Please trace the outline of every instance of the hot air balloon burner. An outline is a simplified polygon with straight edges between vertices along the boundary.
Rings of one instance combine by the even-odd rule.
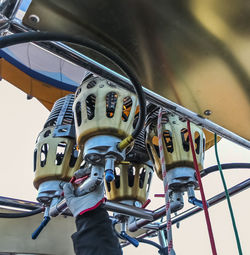
[[[108,182],[112,181],[114,177],[114,171],[115,163],[125,159],[125,153],[118,150],[118,144],[125,138],[131,134],[134,128],[133,125],[137,104],[137,98],[135,94],[124,89],[102,78],[89,75],[78,88],[76,92],[73,108],[76,126],[77,142],[79,147],[83,148],[83,156],[85,161],[95,165],[102,165],[105,169],[105,177]]]
[[[115,164],[116,161],[121,161],[125,159],[125,151],[122,151],[122,152],[118,150],[117,146],[121,140],[121,139],[118,138],[113,136],[103,135],[97,135],[87,140],[85,144],[84,149],[83,155],[85,160],[86,161],[93,165],[97,165],[104,166],[105,175],[108,182],[112,181]]]
[[[191,188],[195,189],[198,188],[198,183],[196,179],[191,148],[189,142],[189,138],[186,120],[180,118],[176,115],[169,112],[164,112],[162,125],[163,149],[165,158],[167,179],[170,193],[174,200],[178,197],[182,196],[183,192],[187,192]],[[153,162],[157,174],[160,179],[163,179],[162,174],[158,140],[157,121],[159,108],[151,106],[151,110],[148,115],[146,123],[147,139],[147,146],[150,157]],[[204,134],[201,127],[199,127],[191,123],[191,131],[194,143],[196,156],[200,170],[203,168],[205,141]]]
[[[34,154],[34,173],[35,171],[34,185],[38,192],[37,200],[45,205],[49,205],[53,198],[57,198],[61,195],[63,182],[69,181],[73,175],[74,172],[79,168],[82,161],[82,156],[79,152],[76,145],[74,130],[74,121],[72,109],[73,99],[74,101],[74,95],[69,95],[56,101],[42,131],[39,135],[37,139]]]
[[[198,187],[198,183],[195,176],[195,171],[193,168],[189,167],[176,167],[176,168],[168,170],[167,172],[167,176],[169,187],[172,191],[180,192],[184,192],[188,190],[186,189],[191,186],[193,186],[196,188]]]
[[[139,207],[147,200],[150,188],[152,178],[153,174],[153,167],[144,164],[124,163],[123,164],[119,164],[115,166],[114,176],[115,177],[113,181],[109,183],[105,181],[106,189],[106,194],[108,199],[114,201],[119,201],[121,202],[130,201],[129,204]]]
[[[62,194],[63,183],[64,182],[55,180],[56,181],[50,180],[52,181],[46,181],[40,184],[38,189],[38,193],[37,200],[44,205],[48,207],[51,203],[54,198],[59,198]]]
[[[149,159],[145,144],[145,129],[143,129],[135,140],[133,146],[133,147],[127,149],[125,162],[115,165],[114,177],[114,181],[110,183],[106,182],[106,193],[109,200],[114,201],[118,201],[121,203],[141,208],[143,204],[147,201],[153,174],[153,167],[151,162]],[[115,214],[115,217],[127,222],[131,222],[135,220],[135,217],[130,217],[120,214]]]

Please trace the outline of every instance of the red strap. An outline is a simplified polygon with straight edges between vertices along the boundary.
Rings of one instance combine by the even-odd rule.
[[[203,187],[201,179],[200,171],[199,170],[198,163],[196,157],[194,146],[192,137],[190,125],[190,121],[188,119],[187,122],[187,126],[190,144],[193,158],[194,165],[198,182],[199,184],[202,201],[206,221],[209,235],[211,247],[213,255],[217,255],[217,253],[214,238],[211,223],[208,210],[207,204]]]
[[[82,211],[81,211],[79,215],[82,215],[87,212],[95,209],[100,206],[100,205],[106,201],[106,199],[104,198],[97,203],[97,204],[92,207],[86,209]]]
[[[165,196],[165,194],[154,194],[154,197],[160,197],[164,198]]]

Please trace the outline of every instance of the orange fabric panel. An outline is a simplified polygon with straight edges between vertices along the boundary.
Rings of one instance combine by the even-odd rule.
[[[72,92],[56,88],[46,83],[41,82],[31,77],[20,70],[2,58],[1,60],[0,58],[0,73],[1,77],[9,82],[13,85],[20,89],[24,92],[36,98],[50,111],[55,101],[60,98]]]

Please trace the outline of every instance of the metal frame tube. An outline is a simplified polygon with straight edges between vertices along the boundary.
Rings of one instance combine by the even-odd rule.
[[[175,224],[203,210],[199,207],[194,206],[196,207],[193,207],[179,215],[175,216],[172,221],[172,224]],[[229,189],[228,190],[229,195],[232,196],[250,187],[250,178],[236,185]],[[226,198],[225,192],[222,192],[211,198],[207,201],[210,207],[215,205],[220,202],[224,201]],[[162,229],[167,226],[165,225],[167,224],[163,223],[160,225],[160,229]]]
[[[105,205],[106,209],[110,211],[127,214],[132,216],[139,217],[143,218],[144,217],[148,219],[148,220],[139,219],[134,227],[143,227],[149,223],[159,219],[165,214],[165,210],[164,206],[161,207],[154,211],[147,210],[126,205],[115,202],[107,201]],[[40,207],[40,204],[33,202],[4,197],[0,197],[0,205],[13,207],[17,208],[28,209],[35,209]],[[195,206],[184,212],[172,218],[172,224],[175,224],[203,210]],[[234,186],[228,190],[230,197],[250,187],[250,178]],[[215,196],[211,198],[207,201],[210,207],[226,199],[224,191]],[[65,210],[67,206],[66,205],[63,200],[58,204],[57,208],[61,211]],[[150,235],[156,232],[158,230],[154,230],[149,232],[141,237],[145,237]],[[166,223],[161,223],[157,229],[162,229],[166,227]],[[131,229],[134,225],[129,225]]]
[[[104,205],[105,208],[109,211],[115,212],[131,216],[143,218],[148,220],[151,221],[153,220],[153,211],[148,210],[124,204],[119,203],[117,202],[107,201]],[[33,210],[41,207],[42,206],[38,203],[21,200],[10,198],[4,197],[0,197],[0,206],[5,206],[30,210]],[[56,205],[51,208],[50,213],[51,216],[56,216],[62,212],[66,212],[67,206],[67,205],[64,199]]]
[[[188,217],[192,216],[201,211],[203,210],[199,207],[194,206],[186,211],[172,218],[172,224],[174,224],[178,223],[183,220],[188,218]],[[228,189],[229,195],[232,196],[237,194],[246,189],[250,187],[250,178]],[[226,198],[225,192],[222,192],[211,198],[207,201],[210,207],[215,205],[220,202],[224,201]],[[164,222],[159,225],[158,230],[155,230],[150,231],[145,234],[144,234],[138,238],[145,238],[145,237],[153,235],[155,233],[159,230],[162,229],[166,228],[166,223]],[[160,209],[159,207],[158,211]],[[159,216],[158,220],[160,218]],[[164,216],[164,211],[163,214]]]
[[[127,215],[131,216],[138,217],[150,220],[153,220],[153,211],[148,210],[140,208],[138,208],[134,206],[126,205],[121,203],[108,201],[104,204],[104,207],[109,211],[110,211]]]
[[[142,218],[151,221],[153,220],[153,212],[149,210],[143,209],[128,205],[116,202],[108,201],[107,200],[104,204],[104,207],[109,211],[110,211],[136,217]],[[67,209],[66,199],[64,199],[56,205],[51,208],[50,211],[50,216],[54,217],[66,211]]]
[[[163,206],[154,211],[153,216],[153,221],[142,219],[137,220],[133,222],[128,225],[128,229],[130,232],[134,232],[141,228],[142,227],[156,220],[157,220],[166,215],[166,211],[165,206]]]
[[[62,43],[58,42],[36,42],[37,45],[49,51],[54,54],[60,55],[61,57],[66,59],[92,72],[118,84],[123,87],[129,90],[134,90],[129,80],[125,77],[111,70],[74,50],[66,45]],[[145,88],[143,88],[145,95],[147,100],[157,105],[165,108],[181,117],[188,119],[192,122],[207,129],[208,130],[221,136],[229,140],[246,148],[250,148],[250,141],[249,141],[226,129],[201,116],[196,113],[189,110],[159,95]],[[30,31],[25,27],[12,21],[10,31],[14,33],[21,32]]]

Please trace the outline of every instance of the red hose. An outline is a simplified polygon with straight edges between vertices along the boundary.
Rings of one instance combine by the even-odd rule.
[[[148,198],[142,206],[142,208],[146,208],[151,202],[150,198],[149,200]]]
[[[207,204],[203,187],[201,179],[201,177],[195,152],[192,135],[191,132],[190,122],[191,121],[187,120],[187,126],[190,144],[193,158],[194,165],[196,173],[196,176],[199,184],[202,201],[204,211],[207,227],[210,240],[211,247],[213,255],[217,255],[217,253],[214,238],[211,223],[208,210]]]

